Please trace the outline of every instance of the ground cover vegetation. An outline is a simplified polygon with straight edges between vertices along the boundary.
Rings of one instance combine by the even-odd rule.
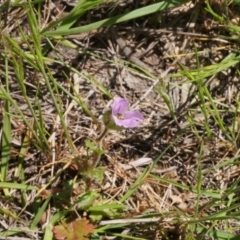
[[[0,239],[42,239],[46,240],[57,239],[75,240],[90,239],[197,239],[240,239],[239,159],[240,131],[239,66],[240,4],[239,0],[198,0],[194,1],[176,0],[155,1],[151,0],[130,1],[120,0],[113,1],[95,0],[1,0],[0,5],[0,135],[1,142],[0,183]]]

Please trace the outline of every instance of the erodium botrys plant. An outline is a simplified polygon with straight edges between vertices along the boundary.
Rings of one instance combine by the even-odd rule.
[[[130,105],[128,100],[120,97],[115,97],[112,105],[112,109],[104,114],[103,121],[105,126],[104,130],[100,136],[96,141],[97,147],[98,149],[102,149],[102,141],[109,130],[122,130],[125,128],[133,128],[138,127],[139,124],[144,121],[144,117],[143,116],[139,111],[135,110],[130,110]],[[99,151],[102,153],[100,154],[95,153],[93,164],[94,169],[97,165],[99,161],[103,151]]]

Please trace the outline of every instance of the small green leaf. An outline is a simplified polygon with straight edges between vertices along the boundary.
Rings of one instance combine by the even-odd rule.
[[[94,168],[92,172],[91,173],[91,177],[93,181],[94,179],[97,183],[101,184],[103,182],[104,176],[104,171],[106,170],[98,168]]]
[[[88,148],[97,154],[100,155],[104,154],[104,150],[103,150],[99,148],[98,149],[98,145],[97,147],[92,141],[88,140],[86,140],[85,143],[87,148]]]
[[[98,193],[94,191],[90,191],[90,192],[85,193],[82,195],[81,196],[77,201],[77,205],[78,209],[86,210],[87,209],[92,205],[93,205],[93,204],[95,200],[99,195]]]

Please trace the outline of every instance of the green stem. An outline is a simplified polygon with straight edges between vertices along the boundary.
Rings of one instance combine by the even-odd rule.
[[[97,141],[96,139],[97,143],[98,149],[102,149],[102,143],[103,139],[108,132],[108,128],[106,126],[104,130],[97,139]],[[100,154],[94,153],[92,168],[93,169],[97,166],[99,162],[102,155],[103,154]]]

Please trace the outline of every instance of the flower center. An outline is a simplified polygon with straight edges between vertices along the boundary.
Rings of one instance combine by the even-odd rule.
[[[117,114],[117,118],[120,120],[124,120],[124,118],[122,114]]]

